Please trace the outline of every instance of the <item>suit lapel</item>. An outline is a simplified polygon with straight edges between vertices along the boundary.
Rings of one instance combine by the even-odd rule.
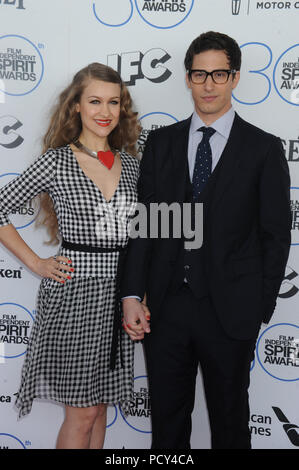
[[[224,192],[228,189],[233,178],[240,159],[240,144],[242,141],[242,119],[236,114],[228,140],[220,159],[214,171],[215,172],[220,164],[221,166],[213,192],[211,204],[211,209],[214,209],[221,200]],[[172,139],[172,165],[173,177],[172,182],[173,200],[179,202],[185,202],[186,181],[190,185],[188,157],[188,150],[189,130],[191,121],[191,117],[186,120],[181,122],[177,128]],[[199,200],[205,202],[209,192],[209,181]]]
[[[184,202],[185,198],[185,193],[186,183],[189,179],[188,149],[189,130],[191,121],[191,116],[190,118],[180,123],[172,140],[172,156],[171,154],[172,162],[173,176],[172,185],[174,200],[178,202]]]
[[[242,142],[242,137],[241,135],[242,131],[241,118],[236,114],[230,134],[226,145],[224,149],[220,159],[217,165],[221,165],[221,167],[213,193],[213,199],[211,209],[215,209],[216,205],[222,200],[223,193],[228,189],[233,178],[238,164],[239,164],[240,150],[240,142]],[[216,167],[214,171],[218,168]]]

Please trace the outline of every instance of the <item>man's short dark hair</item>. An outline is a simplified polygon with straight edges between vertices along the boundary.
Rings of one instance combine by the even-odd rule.
[[[227,55],[231,70],[240,70],[241,64],[241,51],[239,46],[237,42],[232,38],[222,33],[210,31],[209,32],[203,33],[192,42],[187,50],[184,62],[186,70],[191,70],[193,61],[194,55],[210,50],[217,50],[224,51]]]

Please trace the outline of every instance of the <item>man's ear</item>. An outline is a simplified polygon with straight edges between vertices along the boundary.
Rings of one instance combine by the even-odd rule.
[[[186,79],[185,77],[187,86],[190,90],[191,86],[188,72],[186,72]]]
[[[240,71],[237,71],[234,76],[232,83],[232,88],[235,89],[239,82],[240,78]]]

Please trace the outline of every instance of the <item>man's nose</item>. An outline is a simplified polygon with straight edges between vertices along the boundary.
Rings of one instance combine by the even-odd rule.
[[[213,89],[215,84],[214,83],[211,75],[209,75],[206,80],[204,84],[205,89],[207,90],[211,90]]]

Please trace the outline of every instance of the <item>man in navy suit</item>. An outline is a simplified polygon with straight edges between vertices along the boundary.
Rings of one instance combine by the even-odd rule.
[[[210,32],[201,35],[192,42],[185,56],[186,80],[194,102],[194,111],[190,119],[150,132],[141,164],[141,173],[138,186],[139,201],[149,209],[152,203],[203,203],[203,243],[200,249],[187,249],[184,238],[138,238],[130,240],[122,287],[124,326],[132,339],[144,339],[152,408],[153,448],[181,449],[190,447],[191,415],[194,405],[196,377],[199,363],[202,371],[211,428],[212,448],[250,448],[248,392],[250,367],[261,322],[269,322],[274,310],[289,253],[291,220],[289,194],[290,182],[288,168],[280,139],[241,119],[231,106],[232,93],[240,78],[241,54],[239,46],[232,38],[220,33]],[[151,325],[146,321],[140,301],[145,293],[151,314]]]

